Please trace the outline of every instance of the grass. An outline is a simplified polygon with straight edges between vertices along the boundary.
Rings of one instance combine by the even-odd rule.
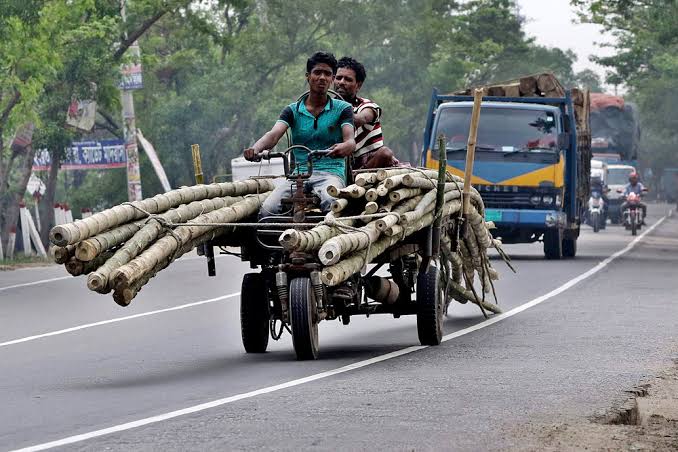
[[[0,271],[4,271],[13,270],[19,268],[42,266],[53,264],[53,260],[48,257],[30,256],[26,256],[22,254],[16,254],[13,260],[6,259],[0,259]]]

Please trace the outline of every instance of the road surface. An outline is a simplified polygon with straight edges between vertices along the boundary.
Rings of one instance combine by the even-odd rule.
[[[446,341],[439,347],[418,347],[415,317],[354,317],[348,327],[338,321],[322,323],[320,328],[321,358],[313,362],[296,362],[289,335],[271,345],[265,355],[246,355],[241,347],[239,327],[239,285],[249,266],[228,255],[217,259],[217,278],[208,278],[202,258],[182,258],[153,280],[126,309],[115,305],[111,298],[87,291],[84,278],[71,278],[59,266],[0,272],[0,450],[58,448],[65,450],[221,450],[264,449],[289,450],[495,450],[527,447],[521,427],[543,423],[576,421],[598,415],[625,398],[625,391],[666,366],[675,355],[678,324],[678,221],[667,205],[650,205],[647,234],[636,240],[619,226],[595,234],[584,225],[576,260],[544,261],[540,244],[507,246],[519,273],[513,274],[499,261],[494,262],[502,277],[496,288],[505,314],[486,321],[474,306],[453,304],[445,324]]]

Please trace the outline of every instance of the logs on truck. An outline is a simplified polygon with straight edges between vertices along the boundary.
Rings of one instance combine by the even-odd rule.
[[[493,225],[484,221],[484,204],[479,194],[471,188],[469,212],[462,221],[463,180],[450,174],[438,185],[438,171],[409,168],[377,170],[358,174],[353,184],[343,188],[329,187],[328,192],[337,198],[322,223],[283,231],[279,240],[286,252],[300,251],[316,253],[323,266],[322,282],[330,287],[337,286],[372,262],[387,255],[392,246],[433,223],[437,211],[444,217],[439,256],[449,299],[477,304],[483,311],[500,312],[498,306],[486,300],[486,294],[493,293],[493,281],[499,277],[488,256],[488,248],[496,248],[508,264],[508,258],[490,232]],[[149,280],[180,256],[207,241],[234,231],[234,226],[257,227],[250,222],[274,186],[273,179],[258,178],[232,183],[219,183],[186,187],[140,201],[124,203],[81,220],[53,227],[49,238],[55,246],[53,253],[56,262],[64,265],[71,275],[87,275],[87,285],[90,290],[104,294],[112,291],[115,302],[126,307]],[[473,281],[479,281],[480,287],[477,291]],[[443,192],[438,197],[438,186]]]
[[[598,102],[599,98],[585,89],[571,88],[570,93],[574,107],[577,142],[577,182],[576,191],[580,206],[585,204],[590,194],[590,163],[592,156],[592,125],[596,123],[594,119],[594,111],[601,111],[596,110],[594,100]],[[565,98],[567,91],[553,73],[545,72],[520,77],[516,79],[480,87],[483,91],[483,96],[508,97],[530,97]],[[469,88],[453,93],[457,95],[470,95],[474,88]],[[600,105],[606,105],[604,101],[600,100]]]
[[[637,158],[640,139],[640,128],[635,105],[627,102],[621,97],[600,93],[591,93],[591,126],[593,151],[597,153],[606,153],[619,154],[622,161],[631,161]]]

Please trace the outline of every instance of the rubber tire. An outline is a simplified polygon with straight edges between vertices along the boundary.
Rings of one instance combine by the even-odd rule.
[[[598,233],[600,229],[600,223],[601,217],[599,213],[595,212],[591,214],[591,221],[594,233]]]
[[[297,359],[300,360],[314,360],[318,358],[319,352],[318,329],[318,324],[315,313],[316,306],[311,283],[309,277],[298,277],[293,279],[290,284],[290,316],[293,344]]]
[[[546,259],[552,260],[556,260],[561,259],[563,255],[562,244],[562,230],[555,228],[553,229],[547,229],[544,234],[543,241],[544,254]]]
[[[266,351],[269,339],[269,324],[270,318],[269,305],[266,288],[266,283],[262,274],[258,273],[249,273],[244,275],[242,283],[241,293],[240,314],[242,343],[247,353],[263,353]]]
[[[564,238],[562,241],[562,254],[564,258],[575,258],[577,251],[577,239]]]
[[[632,236],[636,236],[637,234],[637,228],[636,215],[634,211],[630,216],[630,227]]]
[[[417,328],[419,340],[422,345],[438,345],[442,342],[443,332],[444,310],[444,299],[442,295],[442,288],[440,284],[439,269],[431,265],[426,273],[420,272],[417,278],[416,294],[417,306]]]

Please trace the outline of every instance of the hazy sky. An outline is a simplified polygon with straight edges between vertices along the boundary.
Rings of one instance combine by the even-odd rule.
[[[613,53],[612,49],[596,47],[596,42],[610,42],[611,38],[607,35],[603,35],[601,27],[591,24],[574,24],[575,14],[568,0],[517,0],[522,15],[526,17],[525,29],[528,35],[536,38],[536,43],[549,47],[557,47],[563,49],[571,49],[577,54],[578,58],[574,65],[574,71],[591,68],[604,77],[605,69],[589,61],[589,55],[606,56]]]

